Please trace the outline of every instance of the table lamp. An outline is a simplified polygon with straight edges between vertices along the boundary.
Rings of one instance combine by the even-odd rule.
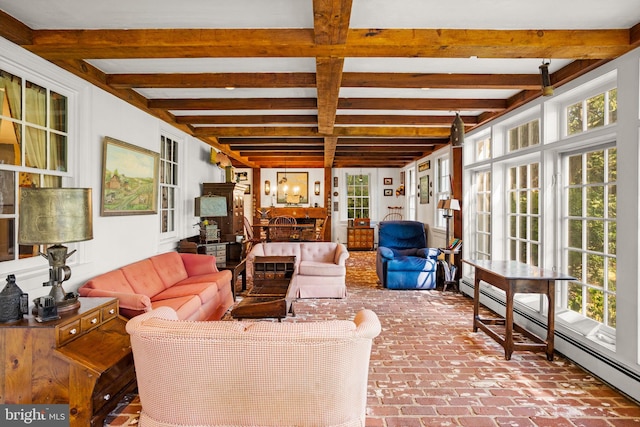
[[[92,223],[92,190],[88,188],[20,188],[18,244],[27,245],[52,245],[47,248],[46,254],[38,253],[49,261],[49,281],[43,283],[44,286],[53,286],[49,295],[54,299],[58,312],[63,312],[78,308],[81,305],[75,292],[66,293],[61,284],[71,277],[71,269],[66,265],[66,261],[76,250],[68,253],[68,248],[61,244],[89,240],[93,238]]]

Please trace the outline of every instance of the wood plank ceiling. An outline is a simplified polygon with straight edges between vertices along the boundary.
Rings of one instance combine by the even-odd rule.
[[[640,45],[640,25],[608,29],[516,29],[350,28],[353,0],[312,0],[313,28],[33,28],[26,24],[31,18],[16,12],[14,17],[0,1],[0,35],[217,148],[229,156],[236,167],[401,167],[449,143],[450,126],[456,111],[460,113],[468,131],[541,95],[538,65],[544,60],[551,60],[553,86],[557,87]],[[315,70],[264,72],[233,70],[220,71],[109,72],[107,66],[121,60],[186,60],[195,58],[268,59],[304,58],[315,62]],[[348,71],[344,63],[365,58],[391,63],[410,58],[471,61],[481,59],[533,60],[536,65],[526,72],[500,72],[500,64],[490,72]],[[288,90],[289,96],[233,97],[234,90]],[[201,96],[211,89],[228,89],[228,95]],[[381,95],[357,96],[371,90],[382,90]],[[179,90],[187,96],[171,96]]]

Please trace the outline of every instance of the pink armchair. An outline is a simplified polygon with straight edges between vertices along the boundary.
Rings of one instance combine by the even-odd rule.
[[[372,341],[381,331],[380,321],[372,310],[360,310],[353,321],[343,320],[292,323],[219,321],[215,322],[180,321],[171,309],[163,307],[131,319],[126,327],[131,339],[141,405],[140,426],[321,426],[360,427],[365,425],[368,371]]]

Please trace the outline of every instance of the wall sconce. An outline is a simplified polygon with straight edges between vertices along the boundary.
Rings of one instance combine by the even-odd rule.
[[[543,64],[539,66],[541,76],[541,80],[542,96],[551,96],[554,94],[554,90],[551,81],[549,73],[548,66],[550,65],[550,61],[545,63],[543,59]]]
[[[314,186],[314,193],[316,196],[320,195],[320,181],[315,181]]]
[[[265,195],[270,195],[271,191],[270,185],[270,181],[269,180],[265,180],[264,187],[264,191]]]

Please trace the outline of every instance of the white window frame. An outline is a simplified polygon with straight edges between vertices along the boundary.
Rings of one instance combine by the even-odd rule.
[[[435,176],[436,180],[435,187],[435,203],[433,203],[435,212],[434,216],[435,224],[435,228],[445,230],[446,228],[446,221],[441,210],[437,208],[438,200],[447,199],[451,197],[451,174],[450,153],[448,150],[446,154],[439,156],[434,159],[435,167]]]
[[[21,101],[23,106],[22,111],[22,117],[15,119],[6,117],[2,119],[12,123],[20,123],[22,130],[23,140],[20,147],[21,151],[21,158],[25,159],[25,126],[46,130],[46,163],[45,168],[38,168],[6,164],[0,165],[0,169],[15,173],[14,189],[15,211],[11,214],[0,214],[0,219],[14,219],[14,238],[13,247],[19,252],[18,235],[19,211],[19,173],[37,174],[40,181],[38,186],[44,187],[43,176],[57,177],[62,188],[76,186],[76,165],[77,159],[73,156],[77,132],[78,119],[77,100],[78,93],[66,86],[49,78],[31,72],[24,68],[0,61],[0,69],[18,77],[22,80],[22,88]],[[25,93],[24,89],[27,81],[47,89],[46,110],[48,116],[50,112],[50,93],[54,92],[66,97],[67,103],[66,107],[67,121],[66,133],[49,127],[49,123],[43,126],[25,122],[26,110]],[[50,133],[66,136],[66,171],[46,169],[49,165]],[[22,259],[14,257],[14,259],[0,262],[0,274],[5,271],[15,273],[31,270],[39,271],[43,269],[42,260],[36,255]],[[86,259],[87,255],[81,251],[80,255],[75,255],[68,259],[67,265],[73,266],[78,263],[80,259]],[[71,251],[84,243],[67,243]]]

